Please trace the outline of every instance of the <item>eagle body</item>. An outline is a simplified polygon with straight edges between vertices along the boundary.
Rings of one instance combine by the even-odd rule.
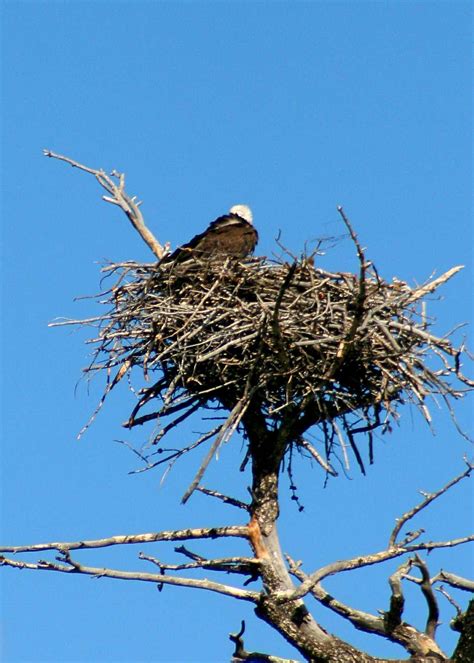
[[[252,212],[246,205],[235,205],[230,209],[229,213],[219,217],[211,223],[205,231],[197,235],[186,244],[179,247],[169,256],[165,258],[166,262],[183,262],[194,257],[202,259],[225,257],[245,258],[252,253],[258,241],[258,234],[252,223]]]

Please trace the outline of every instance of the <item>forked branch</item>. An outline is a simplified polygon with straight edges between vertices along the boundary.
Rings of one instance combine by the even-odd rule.
[[[94,176],[104,190],[105,189],[108,195],[103,196],[103,200],[112,204],[119,206],[124,212],[133,226],[158,259],[161,259],[166,253],[166,249],[158,241],[150,230],[146,226],[139,207],[141,203],[137,200],[135,196],[131,197],[125,192],[125,174],[114,171],[109,175],[102,169],[94,169],[86,166],[68,157],[55,153],[48,149],[44,149],[43,153],[46,157],[57,159]]]
[[[348,571],[376,564],[399,557],[405,554],[427,551],[449,547],[453,547],[474,541],[474,534],[445,541],[432,541],[411,543],[422,534],[424,530],[419,530],[400,543],[396,543],[392,534],[387,549],[374,553],[345,560],[336,561],[321,568],[306,577],[299,587],[292,591],[280,592],[276,598],[280,603],[301,598],[312,591],[313,587],[319,583],[325,578],[341,572]],[[444,494],[451,488],[463,479],[469,477],[474,467],[466,461],[468,465],[467,469],[445,485],[442,489],[430,495],[421,503],[402,516],[397,522],[397,534],[400,530],[399,525],[402,520],[404,525],[408,520],[425,508],[436,498]]]
[[[124,571],[111,568],[86,566],[72,559],[68,552],[63,551],[60,559],[62,563],[41,560],[36,563],[31,563],[14,560],[0,556],[0,565],[21,569],[50,571],[88,575],[98,578],[106,577],[121,580],[128,580],[154,583],[160,585],[167,584],[211,591],[242,600],[246,600],[256,603],[261,595],[258,593],[203,579],[186,578],[153,573]]]

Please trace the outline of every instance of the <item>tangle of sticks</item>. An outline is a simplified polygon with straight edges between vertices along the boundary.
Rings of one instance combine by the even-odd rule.
[[[221,422],[189,445],[146,464],[146,468],[172,460],[214,437],[209,456],[236,431],[249,408],[260,411],[270,429],[291,423],[291,441],[330,472],[329,458],[336,449],[347,463],[350,449],[364,472],[364,463],[357,443],[361,435],[368,436],[370,462],[372,458],[372,434],[375,429],[387,430],[397,414],[397,404],[412,402],[430,423],[429,397],[441,396],[448,404],[474,385],[462,372],[461,358],[464,348],[455,348],[449,336],[434,336],[421,301],[462,268],[457,267],[415,289],[397,279],[386,283],[366,259],[354,233],[360,266],[360,274],[326,272],[304,256],[291,262],[255,258],[244,261],[233,259],[192,259],[180,264],[165,261],[149,264],[131,262],[107,265],[103,270],[116,283],[99,297],[107,312],[85,321],[71,320],[54,324],[79,324],[97,327],[98,333],[89,341],[96,346],[92,363],[85,369],[88,374],[105,371],[108,380],[102,401],[124,376],[139,369],[146,381],[124,427],[131,428],[153,421],[155,425],[152,443],[157,445],[168,432],[201,409],[226,410]],[[301,436],[313,426],[321,446],[320,452]]]

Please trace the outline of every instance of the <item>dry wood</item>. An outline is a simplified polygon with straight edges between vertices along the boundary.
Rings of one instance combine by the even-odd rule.
[[[98,300],[108,309],[104,314],[83,322],[99,329],[91,343],[97,347],[86,374],[105,373],[108,381],[98,411],[107,395],[127,374],[140,368],[146,381],[155,376],[154,384],[139,391],[139,399],[125,425],[130,428],[152,421],[160,425],[151,442],[158,444],[166,434],[202,407],[240,413],[239,417],[224,415],[222,425],[209,431],[216,439],[186,497],[194,490],[215,450],[237,429],[250,402],[257,404],[268,425],[275,428],[291,417],[294,425],[288,440],[296,445],[308,428],[319,425],[320,450],[313,446],[312,455],[332,475],[330,456],[338,451],[347,465],[349,449],[364,472],[364,452],[358,448],[363,435],[369,437],[369,458],[372,462],[374,429],[389,430],[400,403],[414,403],[429,424],[429,398],[438,394],[447,399],[458,399],[474,384],[461,373],[460,349],[456,348],[450,338],[431,334],[421,298],[451,278],[460,268],[450,269],[445,275],[414,289],[396,279],[386,283],[365,261],[360,245],[356,246],[362,269],[358,277],[345,273],[331,273],[315,267],[304,257],[291,264],[256,258],[243,262],[235,260],[191,260],[184,264],[144,264],[129,262],[105,267],[106,274],[117,280]],[[52,324],[82,324],[75,319]]]

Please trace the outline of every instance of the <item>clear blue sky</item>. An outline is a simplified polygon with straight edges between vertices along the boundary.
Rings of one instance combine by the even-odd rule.
[[[92,178],[41,156],[44,146],[94,166],[126,171],[129,191],[142,198],[144,216],[156,236],[175,245],[187,239],[236,202],[250,203],[261,238],[258,254],[271,254],[279,229],[287,246],[299,252],[307,239],[343,232],[335,207],[342,203],[382,275],[418,282],[460,263],[468,267],[442,290],[446,300],[429,302],[440,332],[472,318],[471,97],[471,2],[2,2],[3,45],[3,317],[2,541],[6,544],[99,537],[104,535],[236,522],[241,515],[197,495],[184,507],[179,502],[199,463],[199,456],[189,457],[160,486],[160,473],[128,476],[136,461],[114,438],[146,442],[147,431],[129,437],[120,426],[132,401],[125,387],[110,400],[92,428],[79,443],[74,437],[95,407],[101,384],[75,386],[89,355],[84,333],[46,327],[57,316],[86,317],[97,313],[92,301],[73,302],[74,296],[98,292],[100,260],[152,259],[119,210],[100,201],[100,191]],[[168,586],[161,594],[153,586],[5,569],[2,573],[2,660],[9,662],[126,662],[223,663],[233,651],[227,635],[247,619],[246,647],[290,657],[295,653],[282,639],[254,619],[250,607],[223,597]],[[405,409],[399,429],[376,443],[376,462],[363,479],[355,467],[349,480],[341,477],[324,489],[322,472],[299,463],[294,470],[305,512],[298,516],[283,479],[282,547],[310,570],[330,561],[383,548],[396,516],[417,502],[419,489],[434,490],[463,469],[462,458],[473,446],[458,436],[445,413],[434,411],[436,433],[434,437],[416,414]],[[466,535],[472,523],[472,487],[463,485],[415,521],[433,539]],[[339,597],[366,611],[387,608],[387,576],[394,565],[337,578],[326,586]],[[209,470],[206,484],[244,499],[249,479],[236,471],[244,450],[235,438]],[[357,632],[317,606],[314,611],[325,627],[376,655],[399,656],[399,648]],[[472,548],[430,555],[430,566],[468,575],[472,568]],[[81,555],[90,564],[146,569],[133,550]],[[322,266],[343,270],[356,268],[347,244],[327,256]],[[407,618],[423,625],[424,606],[411,587]],[[460,422],[472,432],[472,399],[458,407]],[[193,435],[188,428],[169,442],[177,447]],[[445,625],[442,643],[450,652],[454,639]],[[172,557],[170,548],[163,547],[154,554]],[[453,613],[449,607],[442,613],[445,623]]]

